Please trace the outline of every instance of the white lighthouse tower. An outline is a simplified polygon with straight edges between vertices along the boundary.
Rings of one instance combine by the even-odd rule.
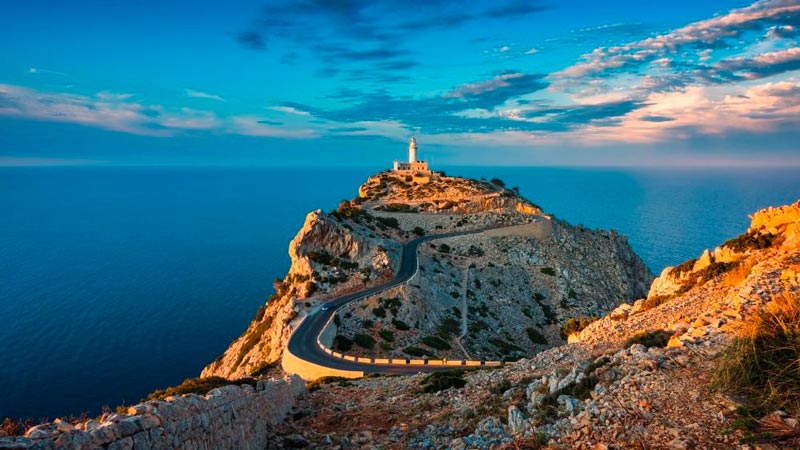
[[[409,147],[409,159],[408,161],[411,165],[411,163],[415,163],[417,160],[417,146],[416,141],[414,137],[413,136],[410,140]]]
[[[423,161],[417,159],[417,151],[418,149],[416,141],[413,136],[410,140],[408,148],[408,162],[394,162],[394,172],[409,176],[413,176],[413,180],[418,183],[427,183],[430,179],[433,173],[429,168],[427,162]]]

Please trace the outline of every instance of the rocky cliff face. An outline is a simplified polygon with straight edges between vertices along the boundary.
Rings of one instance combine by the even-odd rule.
[[[708,262],[684,264],[678,291],[622,305],[574,335],[571,344],[545,350],[500,369],[450,374],[445,377],[425,375],[373,378],[323,385],[298,406],[307,413],[300,419],[282,424],[278,433],[293,434],[303,430],[309,442],[322,448],[344,447],[485,449],[498,448],[603,449],[654,448],[677,449],[733,448],[748,449],[795,449],[800,438],[800,411],[763,411],[751,418],[744,399],[714,387],[712,381],[735,336],[751,336],[753,324],[794,302],[794,311],[800,310],[800,202],[788,206],[756,212],[748,232],[721,245],[722,251],[706,252]],[[513,255],[530,254],[531,250],[514,250]],[[796,370],[796,366],[780,366],[780,370]]]
[[[307,310],[325,302],[334,295],[360,289],[390,279],[398,263],[400,244],[391,238],[388,232],[368,229],[367,219],[328,214],[318,211],[309,213],[303,226],[289,245],[289,254],[292,264],[285,278],[275,282],[276,292],[258,312],[246,331],[230,345],[223,355],[203,369],[201,377],[217,376],[232,379],[264,373],[279,361],[284,347],[294,325]]]
[[[621,303],[645,296],[652,276],[624,239],[616,233],[574,227],[545,215],[537,206],[497,183],[436,175],[424,184],[398,178],[387,172],[372,176],[359,190],[359,196],[328,214],[318,211],[312,212],[288,247],[292,264],[285,278],[276,283],[276,294],[262,308],[243,335],[233,342],[223,355],[204,369],[201,375],[234,378],[262,373],[278,362],[293,326],[308,310],[342,294],[390,280],[397,268],[402,243],[421,235],[498,227],[504,228],[465,237],[442,239],[420,249],[420,271],[410,283],[367,301],[352,305],[339,314],[336,346],[351,353],[402,357],[432,355],[454,358],[477,357],[487,358],[522,357],[562,342],[558,331],[569,317],[602,315]]]

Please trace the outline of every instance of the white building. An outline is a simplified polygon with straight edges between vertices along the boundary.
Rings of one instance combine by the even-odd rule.
[[[402,162],[394,161],[394,171],[401,174],[408,175],[416,175],[427,176],[431,175],[431,171],[428,166],[427,162],[417,160],[417,144],[415,138],[411,137],[409,145],[409,155],[408,162]]]

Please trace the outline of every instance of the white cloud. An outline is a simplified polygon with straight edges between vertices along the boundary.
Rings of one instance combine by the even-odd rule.
[[[185,92],[188,97],[196,98],[207,99],[224,102],[225,99],[217,95],[207,93],[190,89],[186,89]]]
[[[270,106],[272,107],[267,107],[267,109],[288,114],[304,116],[310,116],[310,113],[306,111],[300,110],[296,108],[288,106]]]
[[[531,55],[535,54],[539,52],[539,49],[535,48],[531,48],[523,53],[526,55]]]

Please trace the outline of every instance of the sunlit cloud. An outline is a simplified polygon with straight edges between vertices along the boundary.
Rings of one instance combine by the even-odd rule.
[[[207,99],[218,101],[225,102],[225,99],[220,96],[190,89],[186,89],[185,92],[188,97],[196,98]]]
[[[309,112],[290,106],[271,106],[266,109],[287,114],[303,116],[309,116],[310,114]]]

